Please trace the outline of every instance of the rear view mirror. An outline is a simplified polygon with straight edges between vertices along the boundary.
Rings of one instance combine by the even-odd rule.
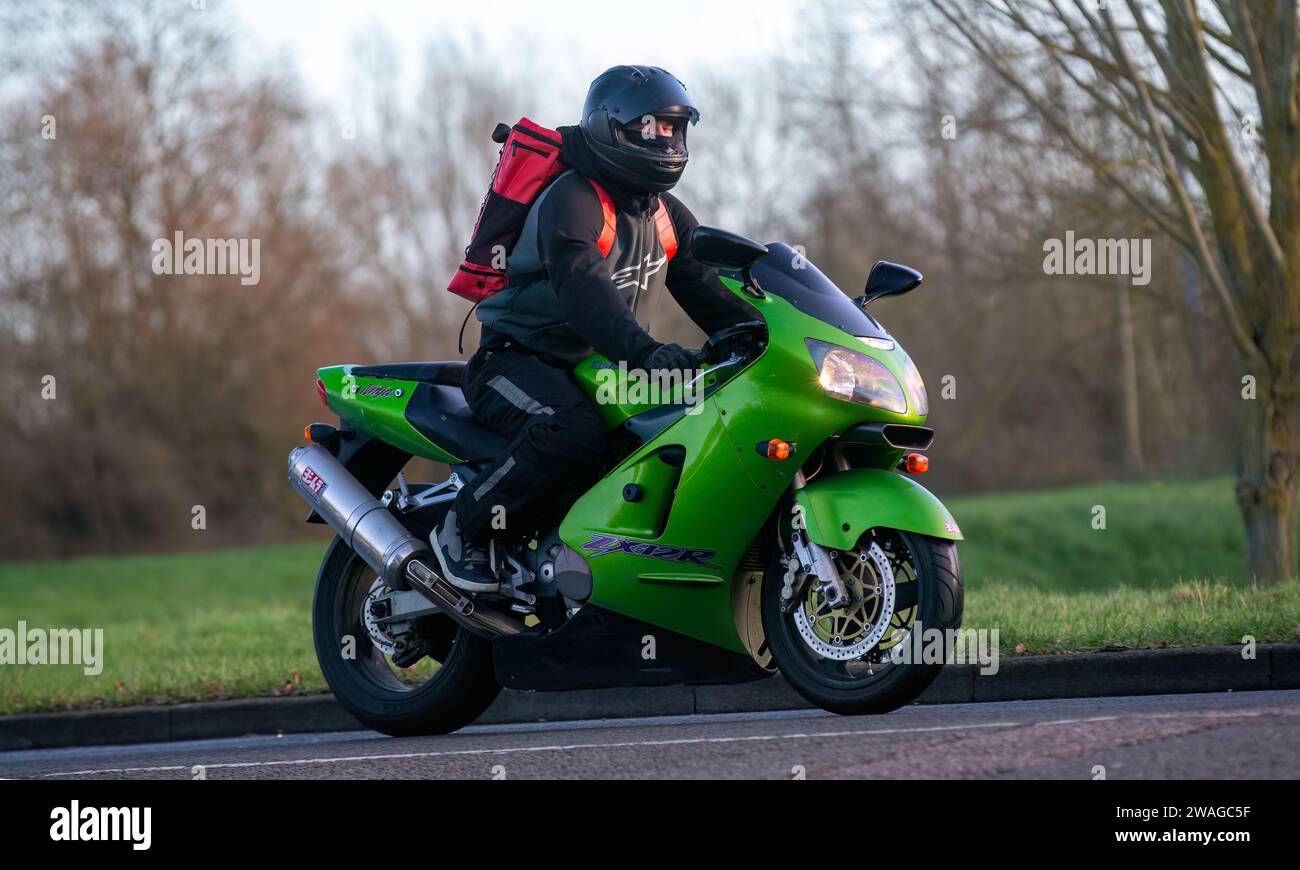
[[[905,294],[920,285],[924,279],[922,273],[910,267],[888,261],[880,260],[875,263],[870,271],[864,295],[855,300],[859,305],[864,306],[878,298]]]
[[[692,250],[696,259],[710,266],[740,271],[746,270],[755,262],[768,253],[767,247],[743,236],[724,230],[712,227],[698,226],[693,232],[691,238]]]

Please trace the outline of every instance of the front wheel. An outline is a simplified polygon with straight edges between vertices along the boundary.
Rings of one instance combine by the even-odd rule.
[[[335,538],[327,553],[318,577],[313,605],[313,632],[318,661],[328,684],[342,706],[366,726],[396,737],[451,732],[474,721],[497,697],[501,687],[494,676],[490,643],[461,627],[444,614],[427,615],[403,623],[386,617],[386,599],[393,593],[343,540]]]
[[[763,625],[775,664],[797,692],[824,710],[845,715],[889,712],[916,699],[938,674],[942,664],[913,661],[901,653],[914,647],[912,631],[929,638],[931,628],[946,633],[960,627],[964,603],[963,579],[955,545],[949,541],[888,529],[871,529],[850,552],[833,552],[832,557],[853,599],[839,610],[828,607],[817,592],[817,582],[775,560],[766,575],[762,595]]]

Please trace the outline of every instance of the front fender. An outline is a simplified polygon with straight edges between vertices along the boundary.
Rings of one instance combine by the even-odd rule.
[[[936,496],[906,475],[882,469],[853,469],[819,478],[795,494],[810,539],[825,547],[841,550],[851,549],[864,532],[875,527],[885,527],[955,541],[964,540],[960,530],[949,511]]]

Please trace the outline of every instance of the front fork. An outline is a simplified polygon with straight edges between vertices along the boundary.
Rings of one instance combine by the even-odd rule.
[[[838,609],[849,602],[850,595],[829,551],[808,536],[805,522],[796,500],[794,510],[794,528],[791,536],[795,557],[806,576],[817,578],[817,592],[831,609]],[[793,564],[787,572],[786,581],[782,590],[783,604],[789,607],[795,600],[793,578]],[[806,487],[806,477],[800,469],[795,474],[792,487],[795,492]]]

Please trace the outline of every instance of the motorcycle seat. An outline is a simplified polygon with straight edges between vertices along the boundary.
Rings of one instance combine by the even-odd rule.
[[[406,406],[405,417],[409,424],[436,445],[467,463],[489,460],[505,453],[508,441],[475,421],[462,391],[466,363],[462,361],[433,361],[382,364],[352,367],[351,374],[355,377],[399,380],[417,383]]]
[[[462,385],[467,362],[457,361],[411,362],[383,364],[353,367],[352,376],[370,378],[393,379],[458,387]]]
[[[418,431],[435,444],[467,463],[493,459],[505,453],[508,445],[505,439],[476,422],[460,387],[422,381],[414,391],[406,407],[405,415],[408,422]]]

